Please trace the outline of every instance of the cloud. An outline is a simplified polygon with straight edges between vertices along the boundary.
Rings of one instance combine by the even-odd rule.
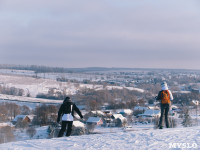
[[[195,1],[170,1],[143,1],[113,0],[109,1],[103,0],[87,0],[83,1],[79,0],[74,1],[64,0],[53,1],[49,0],[36,0],[32,1],[22,0],[15,1],[9,0],[2,0],[0,10],[0,19],[1,23],[0,28],[0,46],[1,58],[0,63],[34,64],[38,64],[73,67],[102,66],[111,66],[115,67],[119,66],[148,67],[177,67],[173,64],[184,64],[185,60],[188,66],[198,68],[197,63],[199,62],[196,58],[200,53],[199,35],[200,13]],[[195,64],[189,63],[189,60]],[[168,52],[163,56],[162,54]],[[167,61],[167,65],[164,63]],[[179,68],[181,65],[177,65]]]

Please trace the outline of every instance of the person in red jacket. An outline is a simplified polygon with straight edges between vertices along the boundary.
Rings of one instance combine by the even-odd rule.
[[[161,102],[161,113],[159,125],[159,129],[162,129],[163,127],[163,118],[165,114],[165,119],[166,127],[169,128],[169,122],[168,115],[171,103],[171,100],[173,100],[173,96],[170,90],[169,90],[166,82],[163,82],[161,85],[162,90],[158,93],[157,100],[160,100]]]
[[[61,129],[58,135],[58,137],[62,137],[66,129],[66,125],[67,127],[67,131],[66,136],[70,136],[72,131],[72,127],[74,118],[74,112],[75,110],[82,120],[83,117],[80,111],[76,105],[71,101],[70,97],[66,97],[64,101],[63,100],[63,104],[60,107],[59,111],[58,112],[57,123],[61,122],[60,121],[60,117],[62,120],[62,124]],[[62,115],[62,119],[61,117]]]

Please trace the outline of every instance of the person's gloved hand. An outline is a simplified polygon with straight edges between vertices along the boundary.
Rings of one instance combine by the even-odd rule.
[[[83,116],[81,114],[80,118],[83,119]]]

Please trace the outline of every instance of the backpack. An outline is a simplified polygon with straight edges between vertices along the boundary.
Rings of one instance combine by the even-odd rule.
[[[170,94],[168,90],[164,90],[162,91],[161,92],[161,96],[160,94],[161,98],[161,103],[164,104],[169,104],[170,102]]]

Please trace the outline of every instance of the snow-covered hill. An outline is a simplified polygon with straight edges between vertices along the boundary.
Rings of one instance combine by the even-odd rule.
[[[56,89],[56,91],[60,91],[61,92],[66,91],[64,92],[68,95],[73,95],[77,93],[79,91],[83,89],[88,89],[101,90],[105,89],[109,90],[116,89],[122,89],[124,88],[129,90],[136,91],[141,93],[146,92],[142,89],[131,87],[112,86],[108,86],[104,87],[103,85],[85,84],[81,83],[63,82],[60,82],[55,79],[34,78],[34,77],[18,75],[14,75],[0,74],[0,85],[4,87],[13,87],[21,89],[25,90],[24,91],[24,95],[25,97],[28,93],[32,96],[30,97],[35,97],[39,94],[41,93],[46,94],[48,93],[49,89]]]
[[[178,128],[158,130],[151,129],[149,130],[131,131],[127,132],[123,132],[123,131],[115,133],[95,134],[91,135],[75,136],[58,138],[50,139],[30,140],[3,144],[0,145],[0,149],[10,149],[8,150],[17,149],[22,149],[35,150],[35,149],[42,150],[48,149],[49,150],[54,149],[85,150],[112,150],[110,149],[117,150],[164,150],[175,149],[177,150],[187,148],[187,149],[198,150],[200,149],[200,126],[196,127],[184,128]]]

